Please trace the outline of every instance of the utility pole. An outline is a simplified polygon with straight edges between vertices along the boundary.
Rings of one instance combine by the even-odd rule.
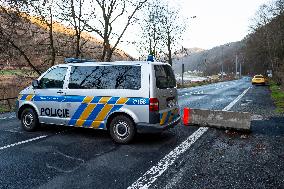
[[[235,73],[236,71],[235,76],[237,80],[238,77],[238,72],[237,74],[238,70],[238,55],[236,53],[235,67],[236,65]]]
[[[223,80],[223,68],[224,60],[223,49],[224,47],[222,45],[222,63],[221,70],[222,74],[221,72],[222,82]]]
[[[239,74],[241,79],[242,75],[242,64],[240,60],[240,73]]]
[[[182,88],[184,85],[184,81],[183,77],[184,73],[184,63],[182,63]]]

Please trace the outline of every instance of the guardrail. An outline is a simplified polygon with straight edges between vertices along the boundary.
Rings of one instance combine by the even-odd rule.
[[[17,97],[9,97],[11,98],[6,98],[0,99],[0,104],[1,102],[0,106],[4,106],[2,105],[7,106],[9,107],[5,109],[5,108],[2,109],[10,111],[13,109],[14,101],[13,103],[10,101],[17,99]],[[1,113],[1,108],[0,111]]]

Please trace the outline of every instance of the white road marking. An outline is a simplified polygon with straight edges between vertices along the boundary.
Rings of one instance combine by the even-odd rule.
[[[6,132],[17,133],[24,133],[22,130],[21,132],[19,128],[13,128],[15,129],[6,130],[2,130]]]
[[[226,107],[222,110],[224,111],[227,111],[231,109],[242,97],[246,94],[251,87],[250,87],[247,89],[233,101]]]
[[[163,174],[175,161],[180,155],[189,149],[192,144],[197,141],[197,139],[201,137],[201,136],[209,129],[205,127],[201,127],[190,136],[183,142],[172,151],[159,161],[157,165],[154,166],[149,170],[141,177],[129,187],[127,188],[129,189],[144,188],[148,188],[151,184],[155,182],[157,178]]]
[[[138,179],[130,186],[129,185],[128,189],[134,189],[141,188],[145,189],[150,187],[157,179],[160,176],[180,157],[180,155],[187,151],[208,129],[207,127],[201,127],[191,135],[183,142],[163,158],[155,165],[151,168]],[[250,88],[250,87],[247,89],[233,101],[227,106],[223,109],[223,111],[227,111],[231,109],[233,106],[235,104],[247,93]]]
[[[23,141],[11,144],[1,147],[0,146],[0,150],[2,150],[12,147],[16,146],[30,142],[35,141],[40,139],[45,138],[49,136],[55,136],[53,135],[44,135],[37,137],[33,138]],[[62,134],[66,132],[74,129],[73,127],[72,129],[68,129],[60,131],[56,133],[55,134],[55,135]],[[9,131],[11,132],[11,130],[6,130]]]
[[[17,117],[13,115],[12,116],[6,117],[0,117],[0,120],[3,120],[15,118]]]
[[[15,143],[0,147],[0,150],[2,150],[12,147],[20,145],[26,143],[30,142],[44,138],[45,138],[49,135],[44,135],[37,137],[33,138],[23,141]]]

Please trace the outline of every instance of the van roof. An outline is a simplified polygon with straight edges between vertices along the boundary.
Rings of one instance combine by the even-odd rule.
[[[170,65],[167,63],[158,62],[144,61],[116,61],[112,62],[89,62],[75,63],[59,64],[57,66],[63,65],[78,66],[89,66],[106,65],[136,65],[151,64],[156,65],[160,64],[159,65],[163,64],[166,65]]]

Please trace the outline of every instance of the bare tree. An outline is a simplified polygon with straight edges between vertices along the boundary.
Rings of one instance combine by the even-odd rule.
[[[55,63],[56,53],[56,49],[54,41],[54,34],[53,30],[54,16],[55,3],[54,1],[56,0],[39,0],[35,1],[31,0],[23,0],[22,2],[32,9],[31,11],[35,12],[36,16],[37,15],[40,22],[47,27],[49,36],[48,39],[49,43],[48,44],[50,52],[50,57],[48,61],[50,62],[50,66],[53,66]]]
[[[284,83],[283,77],[284,71],[284,34],[283,36],[284,30],[284,0],[275,0],[268,4],[262,5],[256,14],[253,25],[251,26],[252,30],[245,40],[246,41],[245,58],[248,65],[249,63],[248,69],[251,69],[251,72],[256,72],[265,74],[267,69],[273,70],[275,79],[280,83]]]
[[[163,26],[164,26],[163,30],[165,35],[166,36],[162,38],[166,41],[165,42],[167,49],[167,53],[164,54],[167,56],[168,64],[172,65],[172,55],[174,47],[176,46],[178,42],[182,40],[183,33],[185,32],[186,28],[185,19],[180,16],[179,14],[179,10],[176,10],[167,6],[165,9],[166,13],[165,15],[164,22]]]
[[[32,68],[40,76],[41,72],[32,62],[29,54],[31,50],[27,42],[24,46],[22,41],[28,41],[34,34],[33,29],[32,31],[29,23],[18,9],[24,5],[12,2],[8,3],[10,9],[8,9],[0,3],[0,46],[3,50],[2,52],[9,54],[11,51],[12,59],[16,52],[22,57],[23,57],[25,61],[31,69]]]
[[[154,55],[158,59],[166,59],[172,66],[172,54],[175,47],[178,42],[181,41],[184,32],[186,28],[185,19],[179,14],[179,10],[173,9],[175,8],[169,6],[161,1],[153,1],[150,3],[148,3],[146,13],[144,17],[141,21],[142,37],[141,35],[142,40],[139,45],[142,46],[139,48],[146,48],[147,53]]]
[[[93,6],[91,5],[93,4],[88,1],[84,0],[63,0],[57,3],[57,4],[61,10],[59,15],[59,19],[64,22],[67,22],[71,27],[74,31],[75,43],[75,57],[79,57],[82,53],[81,49],[82,45],[87,42],[82,43],[82,33],[87,30],[86,29],[86,25],[88,24],[89,20],[93,19],[95,15],[90,13]]]
[[[95,33],[102,38],[103,42],[103,50],[101,58],[102,61],[111,61],[112,56],[117,47],[129,26],[138,20],[135,17],[136,13],[140,10],[147,1],[148,0],[133,0],[135,1],[127,0],[108,0],[110,1],[102,0],[94,0],[94,2],[97,6],[94,7],[99,9],[94,9],[92,14],[96,15],[96,18],[94,19],[96,26],[88,24],[88,30]]]
[[[165,8],[161,1],[157,1],[149,3],[148,2],[147,9],[144,13],[145,14],[143,19],[141,19],[141,23],[140,23],[142,31],[141,33],[142,35],[142,42],[140,43],[141,47],[145,49],[147,53],[153,55],[157,58],[158,58],[159,52],[163,50],[162,48],[163,46],[163,25],[165,21]]]

